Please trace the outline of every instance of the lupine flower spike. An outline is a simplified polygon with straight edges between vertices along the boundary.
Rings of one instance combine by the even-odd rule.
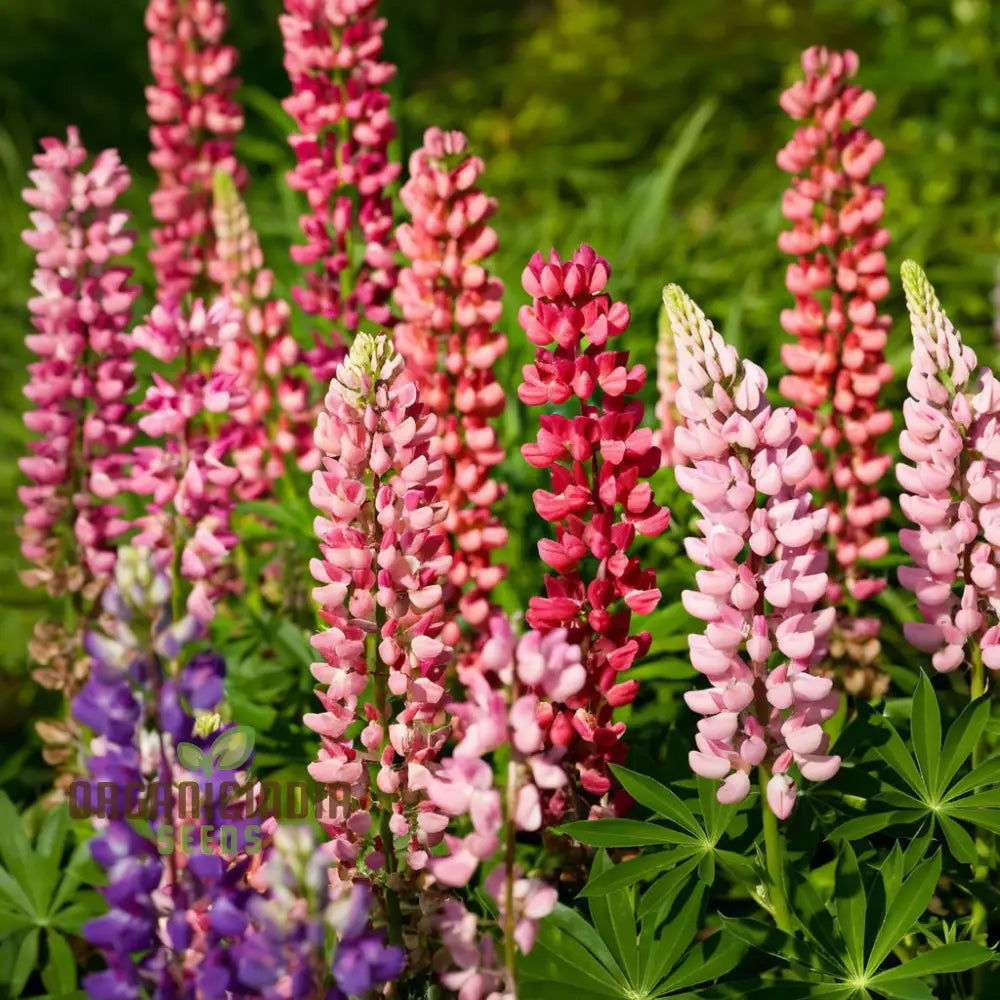
[[[213,225],[216,242],[215,258],[209,262],[209,276],[220,288],[223,296],[243,314],[240,335],[221,344],[214,366],[216,372],[234,374],[248,398],[244,406],[234,410],[223,433],[232,440],[231,457],[240,477],[236,490],[243,499],[270,494],[273,484],[285,473],[285,458],[292,455],[303,469],[311,470],[318,464],[318,453],[312,440],[314,421],[308,407],[308,386],[295,369],[302,353],[290,330],[289,304],[274,294],[274,273],[265,266],[259,240],[231,175],[217,170],[213,180]]]
[[[640,426],[644,408],[636,396],[646,380],[643,365],[629,366],[628,352],[607,350],[609,340],[622,334],[630,320],[627,306],[603,292],[611,271],[607,262],[585,244],[565,263],[553,250],[548,260],[536,253],[522,275],[523,286],[534,302],[520,309],[519,320],[529,339],[537,348],[534,363],[527,365],[517,394],[526,405],[562,405],[576,400],[574,415],[543,414],[537,441],[521,448],[531,466],[550,469],[552,490],[537,490],[533,498],[538,514],[555,525],[556,538],[539,542],[539,556],[555,572],[545,578],[546,597],[532,597],[526,621],[540,633],[565,628],[571,641],[584,646],[585,686],[545,710],[542,720],[550,745],[568,747],[567,763],[576,768],[583,789],[598,800],[612,789],[608,763],[624,760],[624,723],[613,719],[614,708],[633,702],[639,684],[620,676],[650,649],[649,633],[631,634],[631,615],[650,613],[660,600],[654,572],[629,553],[637,533],[654,538],[668,527],[670,512],[656,503],[647,480],[661,464],[650,430]],[[547,805],[556,818],[570,806],[558,789]],[[588,568],[592,557],[597,569]]]
[[[989,367],[979,367],[975,352],[966,345],[942,309],[933,289],[919,265],[907,260],[901,272],[912,326],[913,348],[900,450],[911,464],[899,463],[895,472],[905,492],[901,498],[902,511],[916,527],[900,531],[900,542],[915,564],[899,570],[899,582],[915,594],[923,622],[904,624],[905,637],[918,649],[931,654],[935,670],[946,673],[980,661],[991,670],[1000,670],[1000,627],[997,623],[997,608],[1000,604],[1000,508],[996,502],[1000,496],[1000,385]],[[974,675],[973,682],[981,688],[982,680]]]
[[[493,328],[500,317],[503,285],[486,270],[485,263],[497,246],[496,232],[487,224],[497,205],[476,187],[484,163],[466,152],[465,135],[433,128],[424,133],[424,145],[410,156],[410,176],[400,195],[413,220],[398,227],[397,240],[409,263],[400,272],[395,299],[404,317],[394,330],[394,340],[418,386],[422,401],[439,418],[434,445],[441,453],[444,474],[438,490],[450,507],[444,524],[453,558],[445,600],[450,620],[459,614],[472,629],[482,635],[491,612],[490,591],[504,576],[505,567],[492,564],[492,553],[506,543],[507,533],[494,508],[504,490],[491,472],[505,454],[490,420],[501,414],[506,399],[493,367],[507,349],[506,338]],[[446,638],[454,646],[459,638],[457,624],[450,622]]]
[[[675,454],[673,443],[674,431],[680,420],[676,407],[676,396],[678,388],[677,375],[677,360],[673,334],[664,307],[659,314],[657,346],[657,392],[658,396],[655,413],[657,425],[657,431],[654,440],[661,453],[661,462],[664,467],[676,465],[679,456]]]
[[[166,304],[178,303],[189,294],[209,295],[208,268],[215,255],[211,218],[213,173],[220,169],[233,176],[241,187],[246,175],[234,157],[235,138],[243,126],[242,111],[232,96],[239,83],[233,75],[237,60],[236,49],[221,43],[227,27],[226,4],[220,0],[150,0],[146,11],[149,57],[154,83],[146,91],[148,114],[153,123],[150,134],[154,149],[149,159],[158,176],[158,187],[152,197],[152,212],[158,225],[152,232],[154,247],[149,256],[155,270],[157,301]]]
[[[305,723],[321,737],[320,755],[309,771],[318,782],[344,782],[352,788],[354,806],[348,817],[330,816],[323,819],[347,878],[362,861],[371,870],[396,870],[395,839],[405,843],[408,868],[415,872],[427,867],[431,848],[439,842],[448,818],[425,799],[429,770],[448,737],[445,690],[441,682],[451,652],[440,637],[443,624],[442,581],[451,563],[436,527],[447,515],[431,484],[441,476],[440,460],[428,456],[435,418],[422,410],[415,383],[403,374],[403,362],[386,335],[359,333],[330,386],[314,439],[324,456],[322,468],[315,472],[310,497],[320,513],[315,522],[323,556],[311,562],[315,597],[328,628],[312,639],[323,660],[312,667],[323,712],[305,715]],[[381,796],[382,827],[371,830],[372,798]],[[366,723],[358,744],[348,731],[358,717]],[[374,698],[361,698],[370,680],[374,685]]]
[[[115,543],[129,525],[117,500],[127,488],[129,448],[135,430],[129,421],[129,396],[135,385],[132,341],[125,332],[139,288],[129,282],[131,270],[119,262],[134,246],[135,234],[126,228],[129,216],[116,203],[131,182],[115,151],[103,151],[87,166],[88,155],[75,128],[69,129],[66,141],[45,139],[30,176],[34,186],[24,192],[33,228],[22,235],[36,254],[35,295],[28,303],[35,332],[26,337],[26,346],[35,356],[25,394],[32,405],[24,419],[32,437],[29,455],[17,463],[30,482],[17,490],[26,511],[19,529],[22,553],[33,566],[22,576],[26,585],[44,587],[51,597],[69,593],[78,614],[76,623],[37,622],[29,653],[40,666],[34,675],[39,684],[71,695],[85,678],[88,664],[80,646],[85,619],[112,572]],[[65,723],[43,721],[38,727],[49,746],[45,752],[48,763],[63,764],[71,757]]]
[[[794,119],[805,122],[778,156],[778,165],[793,175],[792,187],[785,192],[782,210],[793,226],[779,237],[779,248],[796,258],[787,269],[786,285],[795,298],[795,307],[781,312],[781,324],[797,341],[782,348],[782,356],[791,373],[781,378],[780,391],[796,406],[802,440],[814,448],[816,464],[807,486],[830,513],[828,528],[834,559],[830,572],[829,603],[843,607],[844,594],[861,601],[882,591],[886,580],[873,576],[867,564],[887,554],[888,542],[878,523],[889,514],[890,502],[878,487],[891,462],[877,442],[893,426],[890,412],[879,408],[879,391],[893,374],[883,355],[891,319],[877,310],[889,290],[884,249],[890,236],[881,224],[885,188],[870,183],[870,173],[885,153],[882,143],[859,126],[875,106],[875,95],[850,83],[858,68],[857,54],[812,47],[801,56],[805,77],[781,94],[781,106]],[[871,665],[878,653],[878,619],[855,619],[842,612],[834,635],[833,653],[843,664],[842,680],[849,689],[875,694],[884,689],[887,679],[874,676]]]
[[[186,770],[177,746],[203,755],[226,731],[218,712],[223,695],[224,660],[212,651],[193,655],[177,677],[164,672],[200,630],[192,617],[169,621],[170,577],[157,570],[149,552],[127,547],[120,550],[113,585],[104,592],[106,632],[87,635],[95,671],[72,705],[76,720],[94,733],[87,762],[90,780],[102,783],[85,796],[87,781],[73,784],[74,806],[98,803],[111,814],[94,821],[99,831],[89,844],[94,858],[108,875],[102,891],[110,911],[84,924],[83,937],[102,952],[108,969],[84,977],[85,992],[96,1000],[139,1000],[141,996],[297,1000],[323,995],[339,1000],[360,994],[401,973],[403,955],[370,926],[368,889],[329,879],[331,844],[316,848],[308,831],[279,828],[274,819],[247,814],[243,803],[226,799],[226,788],[246,783],[246,772],[223,766],[200,772]],[[145,782],[156,782],[143,807],[152,837],[126,817],[140,805]],[[198,785],[198,808],[190,809],[192,795],[177,788]],[[338,938],[333,959],[327,949],[328,929]],[[110,802],[107,787],[119,790]]]
[[[307,355],[315,379],[325,384],[330,380],[361,317],[385,327],[393,323],[388,303],[396,278],[391,200],[386,190],[398,176],[401,165],[388,159],[387,150],[396,133],[385,88],[396,68],[380,60],[385,19],[377,17],[378,0],[285,0],[280,23],[285,47],[284,64],[294,91],[282,104],[294,120],[297,132],[289,138],[297,163],[287,176],[290,187],[307,195],[309,211],[299,219],[306,244],[292,248],[292,259],[307,269],[305,286],[293,289],[294,298],[307,314],[327,320],[327,328],[315,332],[316,348]]]
[[[154,443],[135,447],[132,486],[136,493],[150,498],[134,543],[157,550],[158,567],[173,566],[175,600],[180,604],[182,595],[189,611],[204,623],[212,619],[216,600],[224,594],[228,585],[226,558],[238,539],[229,526],[239,472],[226,462],[231,440],[215,429],[222,416],[247,404],[247,391],[236,374],[219,372],[206,374],[193,368],[194,357],[213,358],[222,346],[238,337],[243,322],[240,311],[223,298],[207,309],[199,298],[187,317],[176,307],[155,306],[149,318],[133,332],[135,344],[161,363],[182,359],[184,369],[170,381],[155,372],[141,407],[140,428]],[[191,586],[185,596],[181,586],[185,581]]]
[[[698,775],[722,780],[717,797],[724,803],[740,802],[751,791],[751,772],[760,767],[769,807],[780,819],[789,816],[797,794],[793,766],[808,780],[827,780],[838,771],[840,759],[827,753],[828,738],[821,726],[839,704],[830,679],[812,672],[823,656],[836,611],[831,607],[816,610],[827,588],[827,553],[822,543],[829,511],[812,507],[810,493],[802,488],[813,472],[813,455],[798,435],[795,411],[785,408],[773,410],[766,399],[767,379],[763,371],[727,345],[698,307],[676,286],[665,288],[664,300],[676,340],[679,371],[677,405],[684,422],[675,432],[674,443],[685,464],[676,468],[677,484],[694,498],[700,536],[686,539],[687,554],[701,569],[696,573],[697,590],[683,591],[682,600],[689,613],[707,623],[704,633],[690,636],[691,663],[712,685],[684,695],[689,707],[702,716],[689,764]]]

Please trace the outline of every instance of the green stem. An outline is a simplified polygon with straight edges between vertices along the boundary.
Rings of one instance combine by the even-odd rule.
[[[783,836],[780,830],[777,818],[768,805],[766,791],[767,785],[771,777],[770,769],[764,765],[758,767],[764,839],[766,869],[769,881],[768,890],[771,911],[778,929],[790,934],[792,926],[785,885]]]
[[[517,785],[517,764],[514,759],[513,748],[510,746],[511,757],[508,767],[506,798],[505,864],[506,868],[505,895],[504,946],[505,963],[508,979],[508,988],[512,996],[516,996],[516,943],[515,939],[514,874],[516,839],[514,818],[516,811]]]
[[[386,876],[385,900],[388,922],[387,934],[390,943],[398,945],[402,943],[402,921],[399,897],[397,891],[389,885],[397,869],[393,834],[390,827],[392,812],[390,797],[380,792],[379,831],[385,860]],[[379,641],[384,610],[379,607],[376,614],[376,631],[367,637],[367,659],[369,674],[373,677],[375,703],[379,711],[384,733],[383,744],[388,740],[390,697],[385,670],[379,662],[377,649]]]
[[[986,831],[976,826],[974,836],[977,860],[973,873],[974,883],[988,883],[990,873],[989,860],[991,849],[990,839]],[[970,688],[970,700],[975,700],[986,693],[985,671],[980,648],[977,644],[973,649],[971,659]],[[985,904],[974,896],[972,903],[970,926],[970,936],[973,941],[986,936],[988,916]],[[974,996],[979,996],[984,984],[985,966],[973,971],[974,987]],[[985,746],[982,739],[973,747],[972,764],[974,768],[982,762],[985,756]]]

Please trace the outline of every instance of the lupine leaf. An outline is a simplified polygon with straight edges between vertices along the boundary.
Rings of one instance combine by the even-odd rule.
[[[639,971],[639,956],[635,921],[630,889],[619,889],[590,898],[588,903],[593,923],[631,983],[637,983]],[[601,874],[612,869],[612,864],[605,851],[599,851],[595,857],[592,870]]]
[[[947,791],[944,800],[948,802],[966,794],[972,790],[1000,782],[1000,756],[996,756],[982,763],[961,779]]]
[[[675,865],[689,855],[679,850],[677,851],[665,851],[642,855],[616,864],[612,867],[597,874],[592,870],[589,880],[578,895],[584,898],[600,895],[653,878],[662,871]]]
[[[967,705],[958,718],[949,728],[941,754],[940,770],[937,791],[938,796],[943,795],[961,766],[970,755],[982,736],[990,711],[990,698],[984,695]]]
[[[691,842],[689,837],[668,828],[637,820],[617,819],[611,818],[572,822],[556,828],[557,833],[570,836],[581,843],[597,847],[631,847],[670,844],[687,844]]]
[[[856,856],[850,844],[845,842],[841,850],[836,869],[836,883],[834,897],[840,932],[846,946],[848,967],[855,973],[861,972],[864,964],[864,951],[866,899]]]
[[[885,916],[875,939],[865,970],[866,974],[872,974],[888,956],[892,949],[911,928],[926,910],[941,872],[941,856],[939,851],[932,857],[921,863],[903,883],[898,893],[891,899],[887,900]]]
[[[638,802],[689,832],[694,839],[701,840],[705,838],[705,832],[686,804],[674,793],[653,778],[613,764],[611,769],[627,792]]]
[[[910,736],[916,758],[928,792],[937,789],[941,754],[941,717],[937,698],[926,673],[921,672],[912,701]]]
[[[662,920],[646,922],[643,927],[640,943],[641,953],[643,957],[643,973],[640,987],[645,991],[650,991],[677,965],[685,951],[689,946],[697,930],[703,891],[702,887],[695,882],[687,893],[679,895]]]
[[[664,987],[672,991],[709,982],[727,974],[738,964],[745,950],[744,944],[737,938],[724,932],[714,934],[706,940],[698,942],[686,958],[665,981]]]
[[[908,979],[922,978],[931,975],[960,972],[974,968],[994,960],[995,956],[991,949],[967,940],[944,944],[911,959],[894,968],[879,973],[870,980],[873,985]]]
[[[678,864],[677,867],[661,876],[644,894],[640,901],[637,911],[638,918],[642,921],[650,918],[671,896],[695,868],[699,865],[701,856],[697,854]]]

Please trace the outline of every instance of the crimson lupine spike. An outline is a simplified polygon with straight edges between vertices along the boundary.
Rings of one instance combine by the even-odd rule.
[[[244,316],[239,336],[222,344],[214,365],[216,372],[234,374],[248,394],[247,405],[233,411],[225,432],[232,438],[232,460],[240,475],[236,492],[245,499],[270,494],[274,483],[285,473],[285,457],[294,456],[302,469],[311,470],[318,464],[318,452],[312,440],[314,421],[308,406],[308,386],[294,371],[302,353],[290,331],[290,311],[287,302],[274,295],[274,274],[265,266],[259,240],[235,184],[229,175],[217,170],[213,182],[214,192],[212,217],[216,243],[215,258],[209,262],[209,276],[220,288],[223,294]]]
[[[331,321],[326,333],[316,332],[316,348],[307,356],[316,379],[327,384],[362,317],[385,327],[393,324],[388,302],[396,280],[392,202],[386,191],[399,174],[400,165],[388,159],[387,149],[396,131],[385,86],[395,73],[395,67],[381,61],[384,19],[377,16],[377,0],[285,0],[280,23],[284,41],[284,62],[294,93],[282,103],[299,130],[289,138],[297,163],[287,176],[291,187],[308,195],[309,212],[299,219],[307,243],[291,248],[294,261],[308,268],[305,287],[293,289],[295,299],[306,313]]]
[[[527,623],[542,633],[566,627],[570,640],[583,646],[587,680],[581,692],[553,705],[544,721],[551,744],[566,747],[585,791],[600,798],[611,789],[608,763],[623,760],[625,723],[613,721],[613,710],[634,700],[638,683],[619,676],[649,650],[649,633],[630,634],[632,613],[652,612],[660,598],[654,571],[627,554],[637,533],[655,538],[669,523],[669,511],[656,503],[647,480],[660,465],[660,453],[652,444],[652,431],[641,427],[643,404],[634,397],[646,380],[642,365],[628,366],[628,352],[607,350],[608,340],[621,334],[629,323],[628,307],[603,292],[610,273],[608,263],[585,244],[564,263],[553,250],[547,262],[537,252],[522,275],[523,286],[534,302],[520,309],[519,320],[530,341],[538,347],[533,364],[525,366],[518,396],[526,405],[560,405],[579,399],[578,415],[542,414],[537,442],[521,448],[530,465],[551,470],[552,491],[537,490],[533,499],[539,515],[556,525],[556,538],[539,542],[540,558],[556,572],[545,577],[546,597],[531,598]],[[555,817],[567,804],[559,790],[548,804]],[[584,576],[584,564],[592,556],[598,563],[592,577]]]
[[[505,456],[490,420],[502,413],[506,399],[492,368],[507,349],[507,339],[493,328],[501,316],[503,284],[488,273],[483,262],[496,250],[497,236],[488,223],[497,205],[476,187],[484,163],[467,152],[464,134],[431,128],[424,134],[424,144],[410,158],[410,177],[400,194],[413,222],[399,226],[396,239],[410,263],[400,271],[395,299],[404,317],[394,330],[394,340],[418,386],[422,401],[439,418],[435,440],[443,460],[444,475],[437,488],[450,507],[445,525],[453,558],[446,601],[452,618],[457,611],[472,628],[482,633],[491,614],[490,592],[504,577],[505,567],[492,564],[492,552],[506,544],[508,534],[493,508],[504,492],[490,472]],[[459,637],[456,625],[450,626],[448,640],[454,645]]]
[[[148,49],[154,84],[146,89],[147,111],[153,124],[149,133],[154,148],[148,159],[158,175],[158,186],[151,199],[153,216],[159,226],[151,231],[154,247],[149,254],[156,273],[156,297],[162,304],[181,300],[188,293],[209,294],[207,268],[215,253],[211,219],[213,173],[220,168],[233,176],[241,187],[246,175],[234,157],[235,139],[243,125],[242,111],[232,96],[239,83],[233,74],[238,58],[235,48],[222,44],[228,21],[226,6],[221,0],[149,0],[144,23],[150,35]]]
[[[675,431],[674,444],[687,463],[676,468],[677,483],[693,497],[701,536],[686,539],[687,553],[699,567],[696,591],[683,591],[682,600],[689,613],[707,623],[704,634],[689,637],[692,664],[713,686],[685,694],[689,708],[706,717],[698,723],[697,749],[690,754],[691,768],[702,777],[724,779],[717,796],[724,803],[740,802],[750,791],[752,768],[762,766],[770,809],[784,819],[793,807],[797,788],[788,771],[794,763],[808,780],[824,780],[836,773],[841,759],[827,754],[828,739],[821,724],[833,714],[839,702],[830,679],[810,672],[822,657],[836,612],[833,607],[815,610],[826,590],[828,554],[821,543],[829,512],[812,508],[810,493],[801,489],[813,471],[813,456],[798,435],[796,414],[789,408],[772,410],[766,399],[767,375],[725,343],[698,307],[675,285],[664,289],[664,300],[676,341],[679,366],[678,408],[685,422]]]
[[[451,561],[434,529],[447,515],[431,484],[440,476],[440,460],[428,456],[435,418],[422,410],[415,383],[403,374],[403,363],[387,336],[360,332],[332,382],[316,430],[316,444],[324,455],[322,468],[315,472],[309,498],[321,513],[315,521],[323,558],[313,560],[314,595],[328,629],[313,637],[313,645],[324,659],[312,667],[323,712],[305,715],[305,723],[322,738],[318,761],[309,766],[312,777],[323,783],[344,782],[353,788],[354,808],[348,817],[327,816],[321,821],[337,846],[337,856],[350,872],[363,846],[367,868],[395,870],[394,838],[407,838],[407,861],[410,872],[423,869],[448,820],[426,798],[428,771],[449,735],[446,710],[447,693],[441,682],[451,651],[440,639],[443,624],[442,581]],[[382,827],[371,831],[372,797],[382,795]],[[368,723],[357,741],[347,730],[360,717]],[[360,698],[373,675],[375,699],[364,704]],[[370,788],[369,763],[377,789]]]
[[[23,233],[24,241],[36,251],[35,296],[28,302],[35,332],[26,338],[27,347],[39,358],[29,366],[30,380],[24,392],[34,407],[24,415],[28,429],[39,436],[29,444],[32,454],[18,462],[31,484],[19,488],[19,497],[27,508],[20,531],[22,552],[35,566],[24,575],[26,584],[45,587],[54,596],[71,590],[92,597],[114,569],[114,540],[128,528],[121,507],[112,501],[126,489],[129,444],[133,436],[128,398],[135,384],[132,342],[125,331],[139,287],[128,283],[132,270],[118,263],[134,246],[135,233],[125,228],[129,215],[115,205],[131,181],[115,150],[104,150],[87,166],[88,155],[75,128],[69,128],[67,140],[45,139],[30,176],[34,187],[23,192],[34,228]]]
[[[890,512],[890,502],[878,487],[892,460],[878,449],[878,439],[892,428],[892,414],[879,407],[878,393],[893,374],[883,355],[891,318],[878,314],[878,305],[889,293],[884,250],[890,235],[881,225],[885,188],[869,183],[870,172],[884,154],[883,144],[859,126],[875,105],[875,95],[849,83],[859,67],[856,54],[812,47],[801,56],[805,77],[781,94],[780,105],[794,119],[806,122],[777,156],[778,165],[794,177],[781,206],[793,226],[779,237],[779,248],[797,259],[787,268],[786,287],[795,297],[795,308],[782,311],[781,324],[797,341],[782,348],[782,357],[792,374],[782,377],[779,390],[796,406],[802,440],[815,448],[816,467],[807,485],[830,511],[828,531],[835,544],[829,596],[830,604],[840,604],[844,590],[861,601],[883,590],[886,580],[872,577],[865,564],[888,553],[888,540],[877,526]]]
[[[1000,636],[996,608],[1000,595],[1000,541],[997,500],[1000,495],[1000,439],[997,427],[1000,416],[1000,384],[987,366],[979,367],[975,352],[967,346],[945,314],[924,272],[912,261],[905,262],[902,273],[914,340],[900,451],[913,465],[899,463],[895,472],[905,492],[900,499],[903,512],[917,527],[900,531],[900,542],[915,564],[899,570],[899,582],[916,595],[923,622],[904,624],[905,637],[918,649],[932,654],[932,666],[941,673],[955,670],[972,659],[978,645],[985,666],[1000,671]]]

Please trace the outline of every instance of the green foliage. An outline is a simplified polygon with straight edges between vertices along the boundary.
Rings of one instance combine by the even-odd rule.
[[[903,854],[897,845],[882,865],[874,882],[867,886],[852,846],[844,844],[836,865],[836,886],[833,901],[825,903],[806,880],[799,885],[795,918],[800,935],[791,936],[770,925],[747,919],[724,919],[723,926],[747,945],[778,960],[797,981],[760,991],[768,997],[824,997],[853,1000],[875,996],[896,1000],[920,1000],[937,996],[926,983],[927,979],[968,971],[994,960],[992,950],[968,941],[954,941],[914,955],[910,951],[911,932],[927,909],[941,873],[940,852],[921,862],[905,876]]]
[[[991,706],[987,696],[971,702],[949,728],[943,743],[940,710],[937,697],[926,674],[921,673],[912,701],[910,750],[890,721],[866,705],[859,706],[859,726],[865,729],[865,742],[870,748],[858,767],[880,762],[878,785],[856,800],[863,813],[844,822],[832,831],[831,837],[857,841],[891,828],[916,827],[916,835],[935,836],[938,829],[944,834],[952,857],[968,866],[976,862],[976,849],[967,826],[978,826],[1000,833],[1000,757],[991,758],[958,776],[984,734]],[[841,785],[846,792],[856,791],[848,775]]]
[[[581,913],[562,904],[541,923],[535,948],[519,960],[519,995],[528,1000],[571,1000],[575,998],[619,997],[634,1000],[658,998],[689,998],[700,994],[700,987],[728,974],[737,964],[744,950],[737,939],[725,933],[713,933],[699,940],[707,886],[696,880],[675,883],[670,892],[660,896],[655,907],[636,907],[636,892],[630,885],[608,889],[608,879],[618,868],[602,850],[595,857],[588,889],[595,884],[601,888],[588,894],[589,923]]]
[[[103,902],[87,885],[93,882],[96,871],[85,842],[69,853],[70,825],[66,805],[53,807],[45,812],[33,843],[9,798],[0,791],[0,981],[8,985],[12,997],[20,996],[36,971],[48,997],[65,998],[84,995],[77,992],[77,962],[69,942],[79,935],[83,923],[103,910]]]

